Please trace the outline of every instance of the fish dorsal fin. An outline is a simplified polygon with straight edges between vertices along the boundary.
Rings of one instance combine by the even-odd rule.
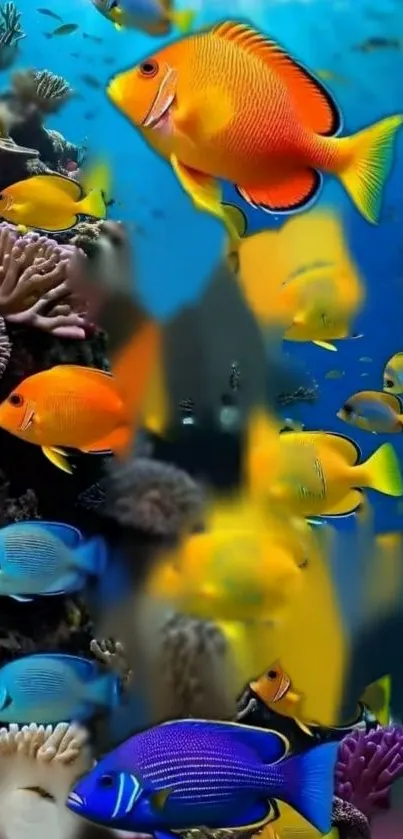
[[[218,25],[211,30],[211,34],[228,41],[261,59],[275,72],[279,75],[287,86],[299,118],[305,127],[323,136],[334,136],[338,134],[343,126],[340,112],[330,94],[318,79],[296,61],[274,41],[270,40],[257,31],[245,24],[229,21]]]
[[[399,414],[403,413],[402,412],[402,403],[397,395],[386,392],[379,392],[377,395],[379,399],[389,406],[393,411]]]
[[[36,177],[45,179],[42,182],[44,186],[48,183],[50,187],[52,187],[64,193],[74,201],[77,202],[83,197],[83,191],[81,186],[78,182],[71,178],[69,178],[59,174],[55,175],[45,173],[45,174]]]
[[[102,370],[95,368],[87,367],[83,367],[79,365],[69,364],[65,364],[61,365],[57,365],[58,372],[63,372],[76,373],[81,376],[86,377],[93,380],[98,378],[105,377],[110,380],[113,380],[114,376],[110,372]],[[57,368],[53,367],[55,368],[51,368],[53,372]]]
[[[334,433],[322,432],[311,432],[315,438],[314,442],[319,446],[324,446],[329,449],[330,448],[339,454],[348,465],[354,466],[361,460],[361,451],[358,445],[350,438],[344,435]],[[306,438],[309,433],[305,432],[304,434]]]

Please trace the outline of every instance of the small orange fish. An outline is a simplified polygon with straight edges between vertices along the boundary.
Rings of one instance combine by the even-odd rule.
[[[292,718],[301,729],[310,736],[314,736],[309,729],[298,717],[303,696],[291,690],[291,679],[284,671],[279,662],[275,661],[264,674],[255,681],[250,682],[250,686],[252,690],[263,702],[269,709],[281,715]]]
[[[251,205],[273,213],[297,211],[311,203],[320,190],[323,171],[339,178],[364,217],[374,224],[378,219],[383,187],[391,168],[394,135],[403,121],[403,115],[390,116],[350,137],[336,138],[342,127],[341,115],[330,94],[320,81],[304,68],[276,43],[243,23],[228,21],[168,44],[133,68],[114,76],[107,88],[108,96],[139,130],[152,148],[170,162],[181,184],[198,208],[213,213],[225,223],[234,241],[239,241],[239,233],[222,204],[219,178],[235,184],[242,198]]]
[[[124,454],[131,439],[130,413],[112,375],[99,370],[72,365],[61,365],[31,376],[22,381],[0,405],[0,427],[25,441],[41,446],[44,453],[52,463],[68,473],[72,472],[63,448],[74,448],[83,452],[94,453],[113,450],[116,454]]]

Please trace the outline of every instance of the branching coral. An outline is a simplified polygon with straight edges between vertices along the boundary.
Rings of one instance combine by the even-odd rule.
[[[336,768],[336,794],[341,798],[351,803],[369,818],[380,809],[386,809],[389,805],[391,788],[393,783],[403,775],[403,727],[397,726],[384,727],[365,733],[357,731],[345,738],[341,743]]]
[[[76,779],[91,767],[92,761],[85,730],[66,723],[61,723],[55,727],[31,725],[20,728],[16,725],[0,729],[0,830],[10,839],[17,835],[40,839],[45,832],[55,838],[73,836],[77,831],[77,820],[65,809],[65,800]]]
[[[73,288],[71,280],[73,270],[72,265],[73,247],[57,246],[54,240],[35,234],[19,235],[16,228],[3,222],[0,226],[0,313],[10,322],[26,327],[33,327],[57,336],[75,339],[85,339],[86,318],[83,310],[85,305]]]
[[[48,70],[40,70],[30,69],[23,71],[19,71],[13,74],[12,82],[15,94],[22,102],[35,105],[43,114],[55,113],[67,100],[72,94],[72,90],[68,82],[62,77],[55,74]]]
[[[9,66],[15,58],[18,48],[18,44],[25,36],[21,23],[21,15],[15,3],[10,0],[0,7],[0,68],[3,69]]]

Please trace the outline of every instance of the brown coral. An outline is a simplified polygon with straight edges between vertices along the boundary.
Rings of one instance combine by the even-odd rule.
[[[36,106],[41,113],[46,114],[54,113],[63,105],[72,94],[72,90],[68,82],[62,77],[55,74],[48,70],[40,70],[31,69],[15,72],[12,78],[13,90],[16,96],[20,101],[30,105]]]

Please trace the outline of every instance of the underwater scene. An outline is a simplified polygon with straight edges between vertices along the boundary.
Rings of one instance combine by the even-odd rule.
[[[0,839],[253,839],[403,839],[403,238],[403,4],[398,0],[0,0]]]

